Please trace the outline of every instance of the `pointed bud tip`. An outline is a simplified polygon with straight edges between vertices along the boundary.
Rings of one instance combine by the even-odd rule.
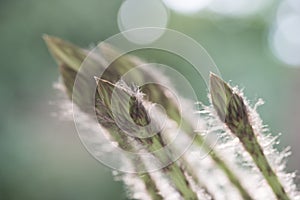
[[[212,88],[212,86],[217,84],[224,85],[228,85],[224,82],[226,81],[224,81],[217,75],[211,72],[210,73],[210,85]]]
[[[210,75],[210,90],[211,94],[213,92],[227,92],[232,93],[232,90],[230,86],[223,80],[217,75],[211,72]]]
[[[50,36],[47,34],[43,34],[42,37],[44,40],[45,41],[47,42]]]
[[[97,84],[98,84],[98,83],[100,80],[100,78],[96,76],[94,76],[94,78]]]
[[[218,77],[217,76],[215,73],[211,72],[210,73],[210,78]]]
[[[116,84],[113,83],[107,80],[100,78],[96,76],[94,76],[94,78],[96,82],[97,85],[99,85],[100,81],[103,85],[103,83],[111,86],[116,87]]]
[[[47,46],[49,51],[55,59],[59,64],[62,63],[66,63],[64,62],[63,62],[60,55],[65,43],[62,39],[52,36],[51,36],[47,34],[43,34],[43,36],[42,37],[45,42]]]
[[[63,42],[64,41],[60,39],[60,38],[48,35],[49,34],[43,34],[42,38],[43,38],[49,49],[51,50],[52,45],[57,45]]]
[[[211,100],[214,107],[217,112],[218,115],[222,121],[224,121],[228,112],[227,107],[228,109],[228,105],[233,94],[231,89],[227,83],[220,78],[220,77],[213,73],[210,73],[210,90]]]
[[[77,72],[79,69],[83,61],[86,57],[87,56],[87,52],[79,47],[70,43],[70,42],[64,40],[57,37],[51,36],[45,34],[44,33],[43,38],[47,46],[49,51],[58,64],[64,64]]]

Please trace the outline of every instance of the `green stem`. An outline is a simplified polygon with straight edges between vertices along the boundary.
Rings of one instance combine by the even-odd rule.
[[[159,187],[148,172],[144,172],[142,173],[138,172],[138,174],[137,174],[142,181],[144,182],[146,190],[153,200],[161,200],[165,199],[159,194]],[[121,131],[116,127],[109,127],[108,130],[110,134],[111,137],[119,144],[122,149],[127,149],[127,150],[131,149],[131,150],[135,148],[129,144],[131,143],[129,142],[127,137],[122,137],[125,135],[119,132]],[[138,165],[143,168],[144,167],[144,163],[140,162],[139,161]],[[137,163],[133,163],[134,165]]]
[[[181,162],[185,167],[186,171],[189,176],[191,176],[191,177],[196,185],[201,188],[206,195],[212,198],[210,199],[213,200],[214,200],[213,194],[210,193],[206,186],[202,183],[198,177],[197,173],[196,173],[195,169],[192,168],[189,164],[188,160],[185,159],[183,155],[180,160]]]
[[[252,127],[251,129],[247,129],[247,130],[252,132],[253,133],[242,134],[245,135],[253,135],[253,137],[245,137],[239,138],[244,141],[242,141],[243,145],[245,148],[250,154],[255,163],[263,175],[269,185],[272,189],[278,200],[290,200],[284,188],[283,187],[274,171],[270,165],[260,145],[258,142],[256,137],[254,135]]]
[[[218,166],[224,173],[230,181],[236,188],[244,199],[247,200],[254,200],[248,192],[240,182],[239,179],[230,168],[221,158],[204,140],[204,138],[198,133],[195,138],[194,143],[196,145],[204,149],[204,151],[208,153],[211,158]],[[190,128],[193,125],[189,125],[189,122],[183,120],[182,125],[183,123],[183,128],[187,134],[191,137],[194,137],[194,130]]]
[[[191,188],[188,181],[185,176],[183,172],[184,170],[175,162],[170,165],[166,167],[163,169],[168,175],[168,177],[173,181],[171,181],[174,185],[177,190],[181,195],[184,199],[189,199],[194,200],[198,199],[197,195]],[[164,145],[160,136],[160,134],[158,134],[153,137],[147,139],[147,140],[151,140],[151,144],[153,144],[149,146],[149,152],[152,152],[158,149],[163,148],[164,148]],[[163,162],[165,162],[171,159],[167,154],[156,154],[157,159]],[[148,143],[144,140],[142,140],[145,146]]]
[[[215,151],[204,142],[202,137],[200,135],[196,135],[198,136],[195,139],[196,145],[201,146],[207,152],[208,152],[211,157],[218,166],[225,174],[230,181],[236,188],[240,193],[244,200],[253,200],[253,199],[248,192],[240,182],[238,178],[232,171],[228,166],[220,157]]]
[[[163,200],[164,198],[159,194],[159,190],[157,189],[156,184],[151,177],[149,173],[139,173],[138,176],[142,179],[145,184],[145,186],[149,195],[150,195],[153,200]]]

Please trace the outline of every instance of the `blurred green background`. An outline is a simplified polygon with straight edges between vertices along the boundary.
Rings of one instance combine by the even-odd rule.
[[[69,199],[76,200],[87,199],[91,200],[108,199],[126,199],[126,192],[121,183],[114,181],[110,170],[102,165],[91,157],[84,148],[79,139],[72,122],[58,120],[52,114],[59,111],[58,106],[51,104],[61,98],[53,88],[53,83],[58,80],[59,74],[54,61],[49,54],[41,36],[45,33],[63,38],[84,47],[94,44],[119,32],[118,23],[118,11],[123,1],[118,0],[111,1],[97,0],[39,0],[14,1],[0,0],[0,56],[1,60],[0,87],[1,100],[0,129],[0,199],[7,200],[28,199],[32,200],[39,199]],[[278,10],[283,6],[270,0],[267,4],[251,13],[247,13],[247,4],[241,6],[235,14],[233,9],[223,13],[214,9],[203,9],[193,13],[175,11],[170,9],[168,17],[168,28],[175,29],[192,37],[205,47],[218,66],[224,79],[245,88],[244,92],[253,104],[260,96],[267,103],[258,110],[266,123],[274,134],[282,132],[280,148],[291,145],[293,153],[288,163],[288,170],[300,170],[299,124],[300,110],[300,94],[299,90],[300,76],[299,65],[296,56],[300,53],[291,49],[282,49],[286,53],[292,52],[296,55],[285,55],[284,59],[279,55],[280,51],[272,45],[273,33],[278,22]],[[160,53],[154,52],[143,54],[152,61],[159,61],[178,67],[185,66],[185,61],[178,62]],[[290,4],[291,9],[300,7],[299,4]],[[287,32],[287,40],[290,45],[294,38],[290,38]],[[300,27],[300,24],[294,24],[295,27]],[[288,58],[294,59],[290,63]],[[202,100],[207,101],[205,95]]]

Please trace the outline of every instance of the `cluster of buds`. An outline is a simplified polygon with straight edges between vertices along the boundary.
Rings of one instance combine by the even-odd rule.
[[[124,151],[134,152],[151,155],[146,159],[142,156],[132,159],[128,157],[123,159],[132,167],[136,169],[136,173],[124,173],[122,179],[131,191],[131,197],[137,199],[186,199],[190,200],[203,199],[221,199],[230,198],[250,200],[267,198],[281,200],[300,199],[291,175],[281,170],[280,174],[272,164],[257,136],[264,137],[262,132],[257,133],[251,117],[255,111],[249,107],[243,96],[232,88],[216,75],[211,74],[210,81],[210,89],[211,105],[206,108],[213,119],[230,138],[238,137],[240,148],[234,148],[248,154],[247,160],[253,163],[253,170],[244,166],[236,164],[237,156],[233,160],[226,157],[234,157],[221,149],[222,144],[211,145],[205,138],[205,133],[197,132],[197,128],[194,122],[180,113],[179,106],[174,98],[169,95],[166,88],[157,84],[149,84],[141,86],[131,86],[122,79],[122,75],[144,62],[134,56],[126,55],[112,62],[108,68],[102,69],[106,62],[117,54],[117,50],[107,44],[103,45],[93,61],[91,71],[103,70],[104,72],[100,77],[88,72],[80,73],[80,67],[85,58],[89,55],[89,51],[81,48],[57,38],[45,36],[45,40],[50,51],[58,63],[65,91],[69,97],[83,113],[90,114],[93,110],[99,124],[109,135],[111,141]],[[131,77],[133,82],[135,78],[144,79],[160,79],[165,77],[160,71],[155,74],[146,71],[138,72]],[[182,143],[169,144],[173,138],[174,130],[180,125],[182,135]],[[255,183],[248,183],[243,179],[247,173],[263,183],[263,188]],[[185,140],[193,140],[191,146],[179,157],[174,156],[181,150]],[[163,166],[152,173],[149,166],[155,166],[164,162]],[[163,114],[167,115],[164,119],[165,127],[162,127],[161,118]],[[158,103],[164,108],[164,113],[154,105]],[[195,152],[205,154],[205,158],[199,158]],[[96,84],[96,91],[91,90],[91,83]],[[265,193],[260,195],[255,192],[259,189]],[[167,148],[168,150],[157,153],[160,149]],[[92,104],[88,100],[92,99]]]

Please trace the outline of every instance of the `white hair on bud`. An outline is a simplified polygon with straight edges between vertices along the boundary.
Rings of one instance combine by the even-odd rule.
[[[197,111],[198,117],[192,114],[192,103],[183,99],[182,109],[184,118],[191,122],[196,130],[222,159],[236,175],[241,183],[255,200],[275,200],[276,198],[274,194],[250,156],[245,150],[238,138],[234,136],[224,123],[222,123],[212,105],[209,106],[201,105],[202,109]],[[207,151],[193,143],[176,163],[180,165],[188,164],[194,174],[191,175],[188,170],[184,170],[184,174],[192,190],[195,191],[199,199],[208,200],[212,199],[221,200],[231,199],[238,200],[243,199],[238,191],[225,174],[213,160]],[[291,154],[289,147],[280,152],[273,146],[278,145],[278,136],[272,136],[264,125],[257,111],[258,107],[264,103],[261,99],[252,107],[238,88],[234,86],[233,91],[242,97],[247,108],[249,119],[259,143],[262,147],[264,153],[272,168],[276,173],[288,195],[294,200],[300,200],[300,195],[294,182],[295,173],[286,173],[286,158]],[[118,179],[124,181],[130,192],[130,197],[143,200],[151,200],[151,196],[148,191],[147,187],[140,174],[128,173],[113,173]],[[182,200],[180,193],[175,188],[173,183],[163,170],[158,170],[153,172],[148,172],[149,176],[156,186],[159,194],[166,200]],[[182,149],[189,143],[189,135],[182,130],[177,130],[177,123],[168,118],[166,125],[166,129],[162,138],[167,141],[175,141],[173,137],[181,137],[171,145],[175,150]],[[64,119],[73,120],[73,108],[77,112],[81,112],[77,106],[73,105],[66,95],[64,86],[59,82],[54,84],[54,87],[62,92],[61,100],[57,104],[62,112],[56,115]],[[95,137],[87,134],[86,138],[95,148],[95,154],[108,153],[111,151],[110,147],[104,144],[103,138]],[[119,88],[138,99],[143,100],[144,95],[139,89],[139,87],[133,84],[129,86],[121,79],[115,85]],[[81,126],[92,131],[99,132],[99,124],[92,123],[84,112],[78,120]],[[124,157],[122,163],[126,169],[134,169],[133,162]],[[143,160],[144,164],[151,166],[154,162],[150,160]],[[132,142],[136,149],[142,148],[137,142],[133,141]],[[102,133],[108,138],[111,137],[109,133],[103,129]],[[195,178],[201,181],[196,183]],[[178,135],[174,135],[175,130]],[[149,106],[145,103],[145,107]]]
[[[212,105],[208,106],[202,106],[203,110],[197,112],[205,119],[207,129],[205,132],[207,135],[212,134],[216,136],[218,140],[213,149],[219,154],[230,167],[231,170],[235,172],[242,184],[256,200],[276,200],[276,198],[270,187],[267,183],[260,171],[254,163],[249,153],[245,151],[243,146],[237,137],[234,136],[224,123],[222,123]],[[273,136],[269,133],[267,128],[263,124],[261,118],[257,112],[257,108],[264,103],[260,98],[253,108],[251,107],[241,91],[237,87],[233,87],[233,91],[243,98],[246,107],[247,107],[249,119],[259,143],[263,149],[263,151],[273,170],[274,170],[287,193],[293,200],[300,200],[300,195],[294,182],[295,173],[286,173],[286,159],[290,154],[289,147],[280,152],[274,147],[278,142],[278,136]],[[213,194],[217,194],[220,192],[214,191]],[[215,199],[221,199],[223,198],[217,197]],[[209,185],[215,186],[215,183]],[[234,199],[242,199],[240,197]],[[224,185],[230,184],[229,182]]]

